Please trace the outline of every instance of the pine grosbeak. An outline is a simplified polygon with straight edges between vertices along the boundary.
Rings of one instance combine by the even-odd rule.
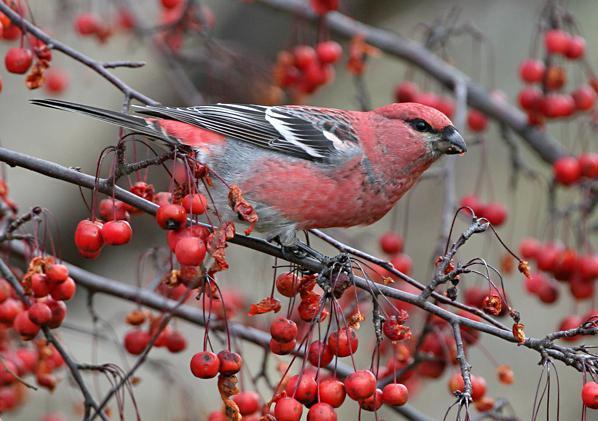
[[[172,143],[189,145],[196,151],[198,160],[206,165],[228,184],[240,186],[246,200],[253,205],[259,217],[256,229],[272,238],[278,236],[283,245],[293,245],[296,231],[314,228],[345,227],[373,223],[385,215],[431,164],[444,154],[459,154],[466,151],[465,142],[447,117],[435,109],[416,103],[391,104],[366,112],[362,112],[306,106],[270,106],[223,104],[188,107],[138,106],[142,117],[56,100],[33,100],[35,104],[83,113],[112,123],[144,135]],[[215,182],[211,191],[217,210],[232,220],[234,216],[227,203],[228,188],[222,183]]]

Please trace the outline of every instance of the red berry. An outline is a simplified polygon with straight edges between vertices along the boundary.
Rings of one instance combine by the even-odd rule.
[[[275,281],[276,287],[279,293],[286,297],[292,297],[296,295],[298,291],[299,285],[299,280],[296,275],[290,272],[286,272],[279,275],[278,276]]]
[[[290,342],[294,340],[297,336],[298,330],[296,323],[293,321],[284,317],[279,317],[273,321],[271,326],[270,331],[272,338],[279,342]]]
[[[368,398],[364,400],[359,402],[361,408],[366,411],[375,412],[381,407],[383,402],[382,399],[383,391],[377,388],[374,394]]]
[[[460,207],[466,208],[469,207],[477,217],[480,213],[481,209],[483,208],[483,204],[481,200],[475,195],[469,195],[461,198],[460,205]]]
[[[124,202],[110,198],[102,199],[99,204],[99,213],[101,217],[105,220],[128,220],[130,217]]]
[[[569,285],[570,291],[573,297],[578,301],[588,299],[593,297],[594,293],[594,282],[588,282],[578,275],[574,275],[569,281]]]
[[[404,243],[403,239],[399,234],[392,232],[387,232],[380,237],[379,242],[381,248],[384,253],[389,254],[396,254],[402,252],[403,248],[403,243]]]
[[[35,273],[31,278],[31,289],[33,293],[34,297],[39,298],[47,296],[49,293],[49,286],[47,277],[43,274]]]
[[[54,284],[58,284],[63,282],[67,280],[69,273],[68,269],[65,265],[59,264],[49,264],[45,269],[45,274],[49,282]]]
[[[521,64],[519,69],[519,73],[521,78],[524,82],[531,83],[538,83],[542,81],[544,76],[545,68],[544,63],[541,61],[533,59],[525,59]]]
[[[102,228],[101,232],[104,243],[110,245],[123,245],[127,243],[131,240],[132,234],[132,229],[130,225],[127,221],[123,220],[113,220],[105,223]]]
[[[334,408],[327,404],[322,402],[319,402],[312,406],[309,411],[307,417],[307,421],[337,421],[337,416],[334,410]]]
[[[345,357],[350,355],[356,351],[358,347],[358,338],[356,332],[350,327],[342,327],[337,331],[332,333],[328,339],[328,345],[330,349],[336,356],[341,357]]]
[[[584,280],[591,281],[598,278],[598,254],[592,254],[590,255],[586,255],[579,257],[578,261],[579,265],[579,271],[581,276]]]
[[[141,330],[136,329],[130,331],[125,335],[124,340],[124,346],[127,351],[128,352],[133,355],[140,355],[144,351],[148,344],[151,338],[149,333]]]
[[[31,66],[33,59],[33,53],[29,49],[13,47],[8,50],[5,56],[5,66],[7,70],[11,73],[20,74],[24,74],[28,71]]]
[[[387,405],[394,406],[401,406],[405,404],[408,400],[408,388],[404,384],[398,383],[390,383],[385,386],[383,390],[382,399],[383,403]]]
[[[598,383],[594,382],[588,382],[583,385],[581,396],[583,403],[586,406],[593,409],[598,409]]]
[[[334,408],[340,407],[343,403],[346,397],[346,393],[344,383],[335,378],[328,378],[320,381],[319,386],[318,396],[320,401],[326,403],[330,405]]]
[[[229,421],[229,417],[226,415],[221,411],[212,411],[208,416],[208,417],[207,421]]]
[[[181,265],[190,266],[199,266],[203,261],[206,254],[206,249],[204,241],[200,238],[196,237],[185,237],[178,241],[175,248],[175,255],[177,260]]]
[[[300,375],[295,375],[290,378],[285,388],[287,395],[293,397],[303,404],[312,403],[317,397],[317,385],[314,377],[306,373]]]
[[[181,352],[186,349],[187,342],[183,334],[177,331],[172,331],[167,335],[166,340],[166,346],[169,351],[173,353],[177,353]]]
[[[470,109],[467,116],[467,123],[470,130],[474,132],[483,132],[487,128],[488,120],[486,116],[478,110],[474,109]]]
[[[582,57],[585,54],[586,42],[584,38],[580,36],[571,36],[568,41],[567,47],[565,51],[565,56],[571,60],[575,60]]]
[[[598,178],[598,153],[586,152],[588,153],[582,153],[578,158],[579,165],[581,169],[582,175],[589,178]]]
[[[583,85],[574,91],[571,95],[574,101],[576,109],[582,111],[586,111],[591,109],[596,101],[596,93],[593,88],[588,85]]]
[[[158,225],[164,229],[171,230],[178,230],[180,227],[185,225],[187,218],[187,213],[184,207],[180,205],[172,204],[167,204],[159,207],[156,214],[156,218]]]
[[[410,275],[412,271],[412,260],[408,255],[404,254],[400,254],[390,259],[390,263],[392,264],[395,269],[401,272],[406,275]]]
[[[222,375],[229,376],[235,374],[240,371],[243,362],[242,357],[238,354],[234,352],[226,350],[218,352],[218,358],[220,362],[220,366],[219,370]]]
[[[302,404],[295,399],[290,397],[284,397],[276,402],[274,414],[277,421],[300,421],[303,409]]]
[[[531,273],[530,276],[525,278],[525,287],[528,292],[534,294],[539,294],[540,291],[545,283],[549,282],[541,272]]]
[[[472,391],[472,400],[475,402],[480,401],[484,396],[486,392],[486,382],[484,378],[479,376],[475,376],[471,375]]]
[[[182,228],[176,231],[172,230],[168,230],[167,235],[167,240],[170,250],[174,252],[177,244],[180,239],[188,237],[196,237],[206,241],[210,233],[209,229],[201,225],[193,225],[191,226]]]
[[[173,9],[177,8],[182,4],[182,0],[160,0],[162,7],[166,9]]]
[[[66,305],[63,301],[59,301],[52,299],[50,299],[45,301],[45,302],[49,307],[52,312],[52,318],[48,324],[48,327],[52,329],[59,328],[65,318],[67,313],[67,309]]]
[[[487,294],[484,289],[477,287],[473,286],[465,289],[464,300],[467,305],[468,305],[480,308],[484,299]]]
[[[498,202],[494,202],[486,205],[480,210],[480,215],[488,220],[492,225],[497,227],[503,224],[507,217],[507,211],[505,206]]]
[[[307,360],[313,365],[317,367],[324,367],[328,366],[333,359],[334,355],[326,343],[318,340],[313,342],[310,345],[308,349]]]
[[[535,259],[539,251],[540,251],[541,245],[539,241],[533,238],[525,238],[520,244],[519,251],[524,259]]]
[[[552,93],[547,95],[542,102],[542,112],[545,117],[550,118],[566,117],[571,115],[575,110],[575,103],[572,97],[569,95],[556,94]]]
[[[76,285],[74,281],[71,277],[68,277],[67,280],[59,284],[51,286],[50,293],[51,297],[55,300],[67,301],[71,299],[75,295],[76,289]]]
[[[333,41],[324,41],[317,44],[316,49],[316,53],[318,58],[321,63],[328,64],[332,64],[338,61],[342,54],[342,47],[337,42]]]
[[[33,304],[28,310],[28,314],[31,321],[36,324],[40,326],[44,326],[48,324],[52,317],[52,312],[48,305],[42,302],[38,302]]]
[[[190,361],[190,369],[193,375],[199,378],[206,379],[215,377],[219,373],[220,365],[220,360],[218,356],[212,352],[204,351],[195,354]]]
[[[310,0],[311,6],[315,12],[319,15],[324,15],[329,12],[337,10],[339,6],[339,0]]]
[[[207,199],[203,194],[197,193],[195,194],[188,194],[184,196],[181,202],[182,205],[189,214],[197,215],[201,215],[206,211],[207,205]]]
[[[569,35],[565,32],[561,30],[556,29],[552,29],[547,31],[544,36],[545,47],[549,53],[554,54],[565,54],[569,46],[570,40]]]
[[[370,370],[358,370],[345,378],[344,383],[346,391],[349,397],[354,400],[359,401],[366,399],[371,396],[376,392],[376,378]]]
[[[79,222],[75,231],[75,244],[80,253],[94,253],[99,252],[103,244],[103,241],[101,233],[102,224],[98,221],[93,222],[89,220],[83,220]]]
[[[404,339],[409,331],[409,329],[404,327],[402,321],[398,319],[393,315],[384,321],[382,326],[384,335],[392,341],[398,341]]]
[[[20,335],[23,340],[30,340],[34,338],[40,330],[40,326],[31,321],[28,311],[22,311],[17,314],[14,320],[13,325],[14,330]]]
[[[82,13],[76,17],[74,25],[75,25],[75,29],[80,35],[87,36],[97,33],[100,27],[98,18],[94,14],[90,13]]]
[[[400,103],[401,102],[415,102],[416,98],[418,95],[418,91],[417,87],[413,82],[407,81],[402,81],[395,89],[395,101]]]
[[[542,105],[542,101],[543,97],[541,90],[532,86],[528,86],[521,90],[518,96],[518,102],[522,109],[529,111],[535,111],[539,110]]]
[[[317,56],[315,50],[310,46],[305,45],[301,45],[294,48],[293,52],[294,58],[294,62],[297,67],[305,71],[311,66],[315,65],[317,61]]]
[[[233,396],[232,395],[232,400],[236,403],[239,408],[241,415],[245,416],[250,415],[256,412],[260,409],[260,397],[256,392],[252,391],[245,391]]]
[[[557,160],[553,165],[553,172],[555,180],[559,183],[568,186],[578,182],[582,174],[580,165],[577,159],[573,157],[564,157]]]
[[[556,66],[552,66],[546,69],[546,73],[544,79],[546,89],[551,90],[556,90],[561,88],[565,85],[566,81],[566,70],[562,67]]]
[[[69,79],[68,75],[64,70],[54,67],[52,67],[46,71],[44,75],[45,79],[44,88],[49,94],[56,95],[63,93],[68,87],[69,83]]]
[[[296,340],[293,340],[285,342],[281,342],[274,339],[271,339],[269,343],[269,347],[272,353],[279,355],[287,355],[291,353],[295,349],[296,345]]]
[[[551,304],[557,301],[559,296],[559,291],[557,287],[551,282],[545,282],[539,286],[538,297],[542,302],[547,304]]]

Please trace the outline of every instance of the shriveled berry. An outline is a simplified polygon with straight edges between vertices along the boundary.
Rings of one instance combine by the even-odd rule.
[[[220,373],[227,376],[235,374],[240,371],[243,361],[241,356],[237,353],[227,350],[223,350],[218,353],[218,358],[220,362],[220,367],[219,369]]]

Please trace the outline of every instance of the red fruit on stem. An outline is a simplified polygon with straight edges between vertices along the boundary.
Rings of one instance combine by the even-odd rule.
[[[336,356],[341,357],[345,357],[350,355],[356,351],[358,347],[358,338],[356,333],[353,328],[349,327],[341,327],[338,331],[334,332],[329,336],[328,341],[328,345],[330,349]]]
[[[590,85],[584,85],[574,90],[571,95],[574,101],[576,110],[585,111],[592,109],[596,101],[596,93]]]
[[[310,46],[305,45],[301,45],[293,48],[294,61],[295,65],[299,68],[305,71],[311,66],[315,65],[317,61],[317,55],[314,49]]]
[[[257,412],[260,408],[260,397],[256,392],[252,391],[244,391],[232,396],[232,400],[236,403],[239,408],[241,415],[245,416],[250,415]]]
[[[34,297],[39,298],[47,296],[49,293],[50,289],[47,277],[43,274],[35,273],[31,278],[31,289],[33,293]]]
[[[566,71],[563,67],[555,66],[554,65],[546,69],[546,73],[543,81],[547,90],[556,90],[561,89],[565,85],[567,77]]]
[[[220,360],[218,356],[212,352],[205,351],[197,353],[191,358],[190,363],[190,369],[193,375],[199,378],[206,379],[215,377],[219,373],[220,365]]]
[[[403,246],[404,242],[402,237],[398,234],[393,232],[387,232],[381,236],[379,240],[380,247],[384,253],[392,255],[399,253],[403,251]]]
[[[80,35],[87,36],[97,33],[100,27],[98,18],[94,14],[90,13],[80,13],[75,19],[74,25],[76,30]]]
[[[558,329],[559,331],[574,329],[578,328],[583,322],[583,320],[581,317],[574,315],[569,315],[564,318],[560,323]],[[582,338],[578,335],[568,337],[562,337],[561,340],[568,342],[574,342]]]
[[[28,49],[14,47],[9,49],[5,55],[5,59],[4,60],[6,69],[11,73],[18,74],[25,74],[29,69],[33,61],[33,55],[32,51]]]
[[[187,343],[186,339],[181,332],[176,331],[172,331],[167,335],[166,340],[166,346],[170,353],[177,353],[181,352],[186,349]]]
[[[544,41],[545,47],[549,53],[554,54],[565,54],[569,46],[570,42],[570,36],[565,32],[561,30],[557,29],[552,29],[547,31],[544,36]]]
[[[193,194],[188,194],[184,196],[181,202],[182,205],[189,214],[198,215],[203,214],[206,210],[208,202],[204,195],[199,193]]]
[[[536,258],[537,255],[541,248],[541,243],[537,240],[533,238],[525,238],[520,244],[519,251],[523,258],[531,260]]]
[[[277,291],[282,295],[289,298],[294,296],[297,294],[299,286],[299,280],[296,275],[290,272],[286,272],[281,274],[277,277],[275,282]]]
[[[45,274],[49,282],[53,284],[58,284],[63,282],[67,280],[69,273],[68,269],[65,265],[59,264],[49,264],[45,269]]]
[[[52,95],[58,95],[64,92],[68,88],[69,82],[69,77],[67,73],[63,70],[55,67],[52,67],[46,71],[44,75],[45,79],[44,87],[47,92]]]
[[[49,307],[52,312],[52,318],[48,324],[48,327],[52,329],[59,328],[65,318],[67,313],[67,309],[66,305],[63,301],[59,301],[52,299],[50,299],[45,301],[45,302]]]
[[[546,304],[551,304],[557,301],[559,296],[559,291],[557,287],[553,283],[549,282],[546,282],[541,285],[537,294],[540,300],[541,301]]]
[[[159,207],[156,214],[156,218],[158,225],[164,229],[171,230],[176,230],[185,225],[187,217],[187,213],[184,207],[180,205],[172,204],[166,204]]]
[[[103,245],[103,241],[101,233],[102,223],[98,221],[93,222],[89,220],[82,220],[77,225],[74,236],[75,244],[80,253],[94,253],[99,251]]]
[[[408,255],[404,254],[400,254],[390,259],[390,263],[392,264],[394,268],[406,275],[410,275],[412,271],[412,260]]]
[[[293,321],[284,317],[279,317],[272,322],[270,329],[270,331],[272,338],[279,342],[289,342],[294,341],[297,335],[298,331],[297,324]]]
[[[531,276],[525,278],[525,287],[528,292],[534,294],[538,294],[545,283],[549,282],[542,273],[538,272],[533,273],[529,275]]]
[[[285,388],[287,395],[293,397],[301,403],[305,404],[313,402],[317,397],[317,385],[313,376],[304,372],[301,376],[295,375],[290,378]]]
[[[327,344],[318,340],[311,343],[308,349],[307,360],[313,365],[317,367],[324,367],[328,366],[333,359],[334,355],[330,349]]]
[[[408,81],[402,81],[395,89],[395,101],[400,103],[401,102],[415,102],[416,98],[418,95],[418,89],[416,85],[412,82]]]
[[[589,178],[598,178],[598,153],[588,152],[581,154],[578,158],[579,165],[581,169],[582,175]]]
[[[541,108],[542,104],[543,97],[541,89],[529,86],[521,90],[518,96],[518,101],[521,108],[527,111],[537,111]]]
[[[130,217],[124,202],[110,198],[102,199],[99,204],[99,213],[103,220],[128,220]]]
[[[51,297],[55,300],[67,301],[73,298],[75,294],[76,290],[76,285],[74,280],[70,276],[65,281],[59,284],[51,286],[50,293]]]
[[[203,226],[199,225],[194,225],[182,228],[176,231],[172,230],[168,230],[167,235],[167,240],[170,250],[174,252],[177,244],[180,239],[188,237],[196,237],[206,241],[210,233],[209,229]]]
[[[404,384],[398,383],[391,383],[386,385],[383,389],[382,398],[383,403],[387,405],[394,406],[401,406],[408,402],[408,388]]]
[[[519,73],[521,78],[524,82],[531,83],[538,83],[542,81],[544,76],[545,68],[544,63],[541,61],[533,59],[525,59],[521,64],[519,68]]]
[[[218,358],[220,362],[220,366],[219,370],[222,375],[229,376],[235,374],[239,372],[242,366],[243,361],[241,356],[237,353],[227,350],[223,350],[218,353]]]
[[[369,370],[358,370],[345,378],[344,383],[347,394],[352,400],[360,401],[368,398],[376,392],[376,376]]]
[[[568,41],[568,45],[565,51],[565,56],[571,60],[575,60],[580,58],[584,56],[586,47],[586,42],[584,38],[580,36],[571,36]]]
[[[569,281],[569,285],[570,291],[574,299],[579,301],[592,298],[594,294],[594,282],[588,282],[576,273]]]
[[[480,209],[480,215],[488,220],[493,226],[497,227],[503,224],[507,217],[507,211],[506,207],[502,204],[498,202],[493,202],[488,204],[487,204]]]
[[[44,326],[48,324],[52,318],[52,312],[48,305],[42,302],[37,302],[33,304],[28,310],[28,314],[31,321],[36,324],[40,326]]]
[[[150,334],[148,332],[136,329],[127,332],[124,338],[124,346],[127,351],[128,352],[133,355],[140,355],[144,351],[148,344],[151,338]]]
[[[583,404],[589,408],[594,409],[598,409],[598,383],[594,382],[588,382],[583,385],[581,395]]]
[[[462,197],[460,201],[460,207],[467,208],[471,208],[475,215],[479,216],[480,212],[484,205],[483,204],[481,200],[475,195],[468,195],[463,197]]]
[[[177,260],[181,265],[190,266],[199,266],[203,261],[206,254],[206,249],[204,241],[200,238],[196,237],[186,237],[180,239],[177,243],[175,249],[175,255]]]
[[[319,15],[324,15],[331,11],[336,11],[339,6],[339,0],[310,0],[311,8]]]
[[[374,412],[378,410],[382,405],[383,401],[382,400],[383,391],[379,389],[376,389],[373,395],[368,398],[364,400],[359,402],[360,407],[365,411]]]
[[[15,318],[22,310],[22,303],[14,298],[9,298],[0,304],[0,322],[8,324],[12,324]]]
[[[481,112],[475,109],[469,109],[467,117],[467,123],[470,130],[477,133],[482,132],[486,130],[488,124],[488,120],[486,116]]]
[[[309,411],[307,417],[307,421],[337,421],[337,416],[333,408],[329,405],[325,403],[321,402],[312,406]]]
[[[285,342],[280,342],[272,338],[269,343],[269,347],[272,353],[279,355],[287,355],[291,353],[295,349],[296,345],[296,340],[293,340]]]
[[[123,220],[113,220],[105,223],[102,228],[101,232],[104,243],[110,245],[123,245],[127,243],[131,240],[132,234],[132,229],[130,225],[127,221]]]
[[[346,393],[344,383],[335,378],[329,378],[322,380],[319,384],[318,396],[320,401],[326,403],[330,405],[334,408],[340,407],[343,403],[346,397]]]
[[[328,64],[332,64],[337,62],[340,58],[342,54],[342,48],[339,43],[330,40],[318,43],[316,47],[316,53],[318,58],[321,63]]]
[[[557,160],[553,165],[553,172],[555,180],[559,183],[563,185],[568,186],[578,182],[582,174],[580,165],[577,159],[573,157],[564,157]]]
[[[40,330],[40,326],[32,321],[29,316],[29,311],[22,311],[17,314],[14,320],[13,325],[14,330],[20,335],[23,340],[30,340],[34,338]]]
[[[277,421],[300,421],[302,414],[303,406],[300,402],[293,398],[289,397],[284,397],[276,402],[274,413],[275,417]]]

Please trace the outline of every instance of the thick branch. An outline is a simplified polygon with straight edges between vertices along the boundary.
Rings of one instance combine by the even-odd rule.
[[[455,81],[463,80],[466,85],[468,104],[509,127],[515,132],[545,161],[550,163],[567,154],[562,146],[545,132],[528,125],[526,116],[513,106],[492,96],[484,89],[475,83],[465,74],[439,58],[420,44],[402,37],[395,33],[364,24],[337,12],[327,13],[324,20],[330,30],[342,36],[351,38],[359,34],[365,36],[365,41],[389,54],[410,62],[436,79],[442,84],[450,89],[454,89]],[[262,3],[278,10],[284,11],[314,22],[319,22],[320,18],[311,9],[308,2],[301,0],[258,0]]]

